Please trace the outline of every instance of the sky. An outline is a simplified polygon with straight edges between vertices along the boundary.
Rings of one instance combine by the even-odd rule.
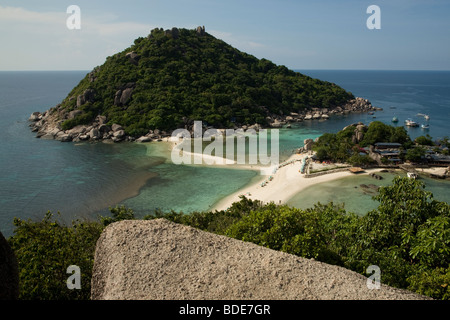
[[[129,47],[137,37],[148,35],[152,29],[157,27],[166,29],[174,27],[193,29],[204,25],[207,32],[240,50],[294,70],[317,69],[406,70],[450,70],[450,0],[307,0],[161,0],[130,0],[126,1],[84,0],[13,0],[0,0],[0,71],[29,70],[91,70],[96,66],[103,64],[106,58]],[[69,29],[66,22],[74,13],[66,10],[71,4],[80,7],[80,29]],[[381,29],[368,29],[367,20],[374,22],[374,11],[366,12],[370,5],[376,5],[381,10],[378,21]]]

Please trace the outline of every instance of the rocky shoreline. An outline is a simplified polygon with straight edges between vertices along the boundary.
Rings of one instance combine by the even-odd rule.
[[[330,116],[335,115],[342,115],[352,113],[362,113],[367,112],[380,111],[384,109],[378,107],[374,107],[368,99],[357,97],[349,101],[345,105],[336,107],[332,109],[328,108],[313,108],[297,113],[291,113],[287,116],[269,116],[266,118],[270,124],[270,127],[275,128],[280,128],[285,126],[289,126],[292,122],[300,122],[312,120],[327,120]]]
[[[67,113],[60,109],[56,106],[43,113],[37,112],[32,113],[29,119],[31,130],[37,133],[36,138],[56,140],[63,142],[100,141],[116,143],[125,141],[147,142],[160,141],[164,138],[171,136],[171,133],[156,129],[150,130],[147,134],[137,138],[127,135],[123,127],[119,124],[115,124],[109,125],[107,117],[99,115],[95,119],[91,124],[85,125],[78,125],[69,130],[62,130],[62,123],[66,120],[74,119],[77,115],[76,110]],[[280,128],[285,127],[290,128],[292,123],[313,120],[326,120],[333,115],[342,115],[352,113],[360,113],[381,110],[381,108],[375,107],[366,99],[358,97],[349,101],[344,105],[336,107],[332,109],[326,108],[313,108],[296,113],[291,113],[288,115],[273,115],[268,114],[266,118],[270,128]],[[258,124],[249,126],[245,125],[241,126],[242,130],[253,129],[257,131],[263,128]]]

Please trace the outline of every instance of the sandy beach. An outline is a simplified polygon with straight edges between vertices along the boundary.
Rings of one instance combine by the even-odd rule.
[[[280,167],[275,173],[271,175],[272,180],[268,181],[268,176],[261,176],[261,180],[250,185],[228,196],[215,204],[211,210],[224,210],[231,206],[233,202],[236,202],[240,200],[239,196],[243,195],[250,199],[263,201],[265,203],[273,202],[277,204],[283,204],[306,188],[321,183],[326,183],[333,180],[353,175],[350,171],[333,172],[314,177],[306,178],[305,175],[300,173],[301,164],[301,160],[309,155],[303,154],[296,154],[291,156],[288,160],[283,163],[290,163]],[[381,169],[376,168],[366,170],[361,174],[366,175],[372,172],[380,171]],[[325,166],[316,163],[313,168],[318,169]],[[268,182],[263,187],[262,184],[264,181]]]
[[[263,201],[265,203],[273,202],[277,204],[284,204],[304,189],[317,184],[326,183],[333,180],[353,175],[355,174],[347,170],[336,172],[332,172],[317,176],[307,178],[304,174],[300,173],[303,158],[312,156],[305,153],[301,154],[293,154],[289,158],[278,165],[272,167],[257,165],[249,165],[237,164],[233,161],[227,160],[225,162],[223,158],[214,156],[197,154],[183,150],[183,155],[191,158],[193,164],[193,158],[199,158],[204,160],[202,166],[215,166],[226,167],[230,169],[243,169],[259,171],[261,179],[257,179],[252,183],[222,199],[211,206],[211,210],[224,210],[230,207],[232,203],[240,201],[239,197],[243,195],[250,199]],[[337,168],[344,166],[343,164],[332,164],[328,165],[320,163],[313,163],[312,170],[319,170]],[[170,142],[172,151],[179,151],[176,139],[167,139],[166,141]],[[376,167],[375,169],[368,169],[357,175],[367,175],[370,173],[382,170]]]

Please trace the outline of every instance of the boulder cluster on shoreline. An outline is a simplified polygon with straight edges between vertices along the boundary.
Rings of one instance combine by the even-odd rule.
[[[57,121],[50,110],[43,113],[37,112],[32,113],[29,119],[31,128],[33,132],[37,132],[37,138],[61,141],[62,142],[100,141],[109,142],[116,142],[131,141],[142,142],[161,141],[162,138],[169,136],[168,132],[157,130],[150,130],[149,133],[137,139],[134,137],[127,135],[124,129],[121,125],[117,124],[108,125],[106,116],[97,116],[92,124],[86,125],[79,125],[69,130],[63,130],[61,127],[61,121]]]
[[[374,107],[368,99],[357,97],[349,101],[345,105],[332,108],[313,108],[297,113],[291,113],[287,116],[272,116],[266,117],[272,128],[280,128],[286,125],[289,127],[290,123],[297,122],[301,122],[307,120],[327,120],[332,115],[342,115],[352,113],[359,113],[382,110],[382,108]]]
[[[63,142],[97,141],[114,142],[130,141],[143,142],[161,141],[164,137],[170,137],[170,133],[156,129],[150,130],[147,134],[137,138],[127,135],[123,127],[119,124],[115,124],[109,125],[107,117],[99,115],[95,119],[91,124],[85,125],[78,125],[69,130],[62,130],[62,123],[65,119],[75,118],[77,110],[67,113],[61,121],[61,116],[57,106],[43,113],[37,112],[33,112],[29,118],[31,130],[37,133],[36,137],[43,139],[52,139]],[[289,115],[268,115],[267,120],[271,128],[280,128],[285,126],[290,127],[290,123],[311,120],[327,119],[332,115],[341,115],[351,113],[359,113],[383,109],[375,107],[366,99],[358,98],[349,101],[343,106],[339,106],[332,109],[328,108],[313,108],[297,113],[292,113]],[[244,130],[253,129],[257,131],[263,128],[258,123],[253,125],[244,125],[240,128]]]

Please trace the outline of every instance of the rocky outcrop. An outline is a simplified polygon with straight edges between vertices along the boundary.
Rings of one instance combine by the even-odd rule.
[[[130,52],[125,55],[129,60],[132,64],[137,65],[138,65],[140,58],[140,57],[137,53],[133,52]]]
[[[311,151],[314,143],[315,142],[311,139],[305,139],[304,141],[304,145],[302,149],[301,147],[301,152],[306,152]]]
[[[13,251],[4,237],[0,231],[0,300],[14,300],[18,299],[19,293],[19,277],[17,260],[15,255]]]
[[[135,83],[128,83],[127,85],[121,88],[117,91],[116,91],[114,99],[114,104],[117,106],[122,106],[126,105],[131,98],[135,85]]]
[[[368,127],[362,123],[358,123],[358,124],[352,126],[355,126],[354,134],[352,137],[352,142],[355,144],[360,143],[363,139],[364,137],[364,133],[367,131]]]
[[[134,141],[138,138],[140,142],[145,142],[157,140],[170,136],[170,133],[163,132],[159,133],[159,129],[151,130],[146,134],[141,137],[133,137],[126,136],[125,132],[124,128],[119,129],[124,131],[120,132],[113,127],[106,126],[107,121],[106,117],[99,115],[91,124],[82,126],[69,130],[63,131],[61,125],[66,120],[76,119],[84,113],[78,107],[88,102],[93,102],[95,98],[95,91],[90,89],[86,89],[83,94],[77,97],[77,108],[68,112],[68,111],[60,109],[58,105],[42,114],[39,112],[32,113],[29,118],[31,130],[37,133],[37,138],[48,139],[55,139],[63,142],[74,141],[74,142],[92,140],[92,141],[105,140],[109,140],[114,142],[127,141]],[[347,103],[343,107],[329,108],[313,108],[306,110],[299,110],[299,112],[292,112],[288,115],[278,114],[270,114],[268,108],[264,106],[257,107],[266,114],[266,119],[270,128],[281,128],[285,127],[290,128],[292,123],[301,122],[305,120],[313,120],[326,121],[330,116],[347,112],[363,112],[378,109],[373,107],[367,99],[357,98]],[[136,83],[128,83],[116,89],[114,100],[114,105],[119,106],[126,109],[129,102],[132,98]],[[361,141],[365,127],[356,127],[354,139],[355,143]],[[241,126],[242,130],[253,129],[259,131],[263,127],[259,124]],[[185,128],[192,131],[193,121],[186,119],[185,124]],[[131,52],[128,58],[132,59]],[[172,28],[171,33],[175,32]],[[357,124],[365,126],[361,123]]]
[[[197,34],[200,36],[204,36],[205,34],[205,27],[203,26],[198,26],[196,30]]]
[[[332,108],[312,108],[304,110],[300,110],[297,112],[293,112],[286,116],[269,114],[266,118],[271,128],[281,128],[292,123],[313,120],[325,121],[334,115],[342,115],[350,113],[372,112],[377,110],[381,110],[383,109],[372,106],[369,100],[358,97],[347,102],[346,104]]]
[[[92,89],[86,89],[83,93],[77,97],[77,108],[81,107],[83,105],[88,102],[93,102],[95,98],[95,91]]]
[[[165,35],[173,38],[173,39],[177,39],[179,36],[179,29],[175,27],[171,28],[173,29],[168,29],[164,31],[164,33]]]
[[[97,243],[95,254],[91,288],[91,298],[97,300],[115,299],[120,300],[247,300],[275,300],[316,299],[339,300],[349,299],[368,300],[378,300],[426,299],[416,294],[383,285],[378,289],[368,289],[366,277],[343,268],[273,250],[250,243],[198,230],[194,228],[173,223],[163,219],[147,221],[123,221],[111,224],[104,230]]]
[[[131,141],[135,141],[135,138],[127,135],[125,130],[121,125],[117,124],[108,125],[106,116],[97,116],[91,124],[87,125],[79,125],[69,130],[61,130],[61,121],[57,121],[54,114],[49,110],[43,114],[35,111],[29,118],[31,128],[33,132],[37,132],[36,138],[47,139],[52,139],[63,142],[97,141],[114,142]],[[145,135],[137,140],[140,142],[148,142],[161,140],[163,138],[169,136],[169,134],[163,131],[155,130],[151,130]],[[80,110],[75,110],[68,113],[67,118],[70,119],[79,114]]]

